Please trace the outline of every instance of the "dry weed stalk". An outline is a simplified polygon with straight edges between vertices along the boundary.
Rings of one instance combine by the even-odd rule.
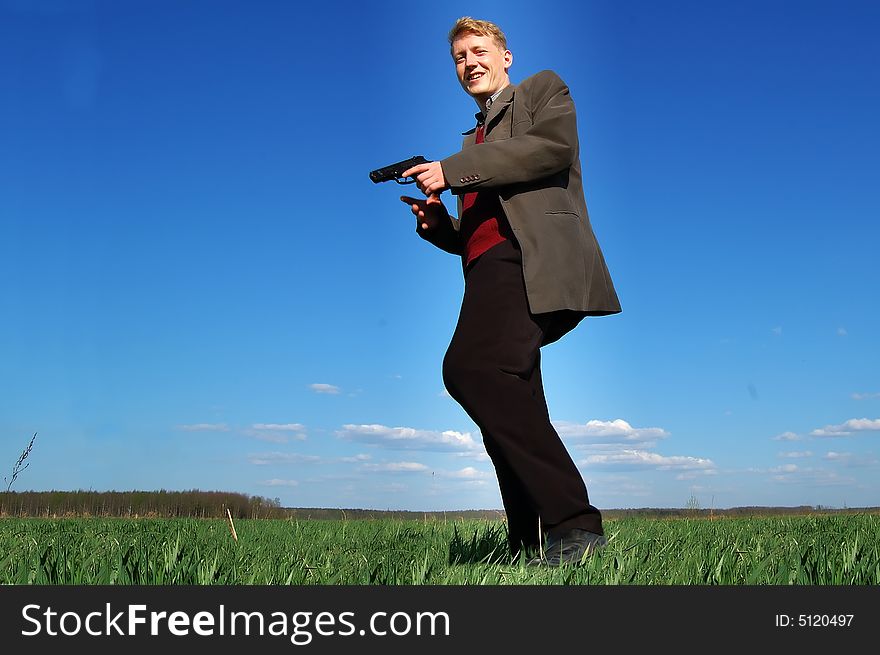
[[[7,493],[10,491],[12,485],[23,470],[25,470],[31,463],[26,461],[31,452],[37,433],[35,432],[28,445],[21,454],[13,468],[11,480],[10,479],[6,489]],[[4,481],[8,480],[4,475]]]
[[[238,540],[237,534],[234,525],[231,513],[228,507],[226,510],[228,522],[231,534],[236,543]]]

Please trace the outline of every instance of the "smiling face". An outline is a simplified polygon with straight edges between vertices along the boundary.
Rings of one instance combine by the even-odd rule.
[[[508,70],[512,63],[513,57],[511,51],[502,49],[492,37],[466,33],[457,38],[452,44],[452,54],[456,67],[457,76],[463,89],[484,107],[485,101],[497,91],[510,83]]]

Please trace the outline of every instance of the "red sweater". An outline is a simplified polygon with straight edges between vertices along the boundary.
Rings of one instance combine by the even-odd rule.
[[[463,263],[465,267],[478,257],[494,246],[509,238],[510,232],[498,196],[491,191],[485,192],[466,192],[462,201],[462,212],[460,218],[460,235],[464,244],[463,253]],[[480,144],[484,142],[484,128],[482,124],[477,127],[475,144]]]

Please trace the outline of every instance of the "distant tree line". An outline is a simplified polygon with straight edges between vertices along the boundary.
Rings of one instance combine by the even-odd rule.
[[[777,507],[771,506],[745,506],[721,509],[679,508],[643,508],[602,510],[603,517],[611,519],[619,519],[629,517],[666,519],[671,518],[737,518],[783,516],[796,516],[834,514],[875,514],[880,513],[880,507],[845,508],[839,509],[819,505],[815,506],[806,506]]]
[[[434,511],[380,510],[362,509],[312,508],[284,508],[286,518],[312,520],[345,520],[350,519],[371,520],[384,519],[407,520],[449,520],[468,519],[501,520],[505,518],[504,510],[468,510]]]
[[[234,518],[276,518],[285,516],[278,500],[232,492],[194,490],[184,491],[78,491],[33,491],[0,493],[0,516],[29,517],[113,517],[210,518],[225,517],[227,507]]]
[[[277,518],[301,520],[389,519],[410,520],[450,520],[469,519],[504,520],[503,510],[415,511],[325,508],[282,508],[279,500],[233,492],[193,490],[186,491],[54,491],[0,492],[0,516],[60,518],[65,517],[184,518],[225,518],[227,508],[235,519],[256,519]],[[725,518],[843,513],[880,513],[880,507],[834,509],[820,506],[774,507],[749,506],[724,509],[674,508],[643,508],[603,510],[603,518],[612,519],[631,517],[664,519],[675,518]]]

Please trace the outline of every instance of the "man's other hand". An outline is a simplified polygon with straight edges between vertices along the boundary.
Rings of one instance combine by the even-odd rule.
[[[439,161],[435,161],[417,165],[408,169],[402,173],[402,177],[414,177],[418,188],[427,196],[434,194],[438,194],[449,187]]]
[[[419,225],[422,230],[430,230],[436,228],[443,221],[449,221],[449,216],[447,210],[440,199],[438,194],[431,194],[425,199],[417,199],[406,196],[401,196],[401,201],[410,205],[410,208],[414,216],[418,219]]]

